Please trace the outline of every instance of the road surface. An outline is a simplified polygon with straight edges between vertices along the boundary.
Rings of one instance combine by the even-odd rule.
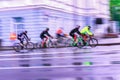
[[[0,80],[120,80],[120,48],[119,50],[120,46],[118,45],[116,46],[101,46],[94,48],[90,48],[88,47],[80,49],[78,48],[73,47],[65,48],[58,48],[40,49],[36,49],[32,51],[28,52],[24,50],[25,51],[21,51],[21,53],[18,53],[14,51],[1,51],[0,56]]]

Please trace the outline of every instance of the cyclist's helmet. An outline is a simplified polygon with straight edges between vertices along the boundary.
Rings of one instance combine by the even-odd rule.
[[[88,29],[91,29],[91,26],[88,26]]]
[[[24,32],[27,33],[27,31]]]
[[[91,26],[88,26],[88,28],[91,28]]]
[[[49,31],[49,28],[46,28],[47,31]]]
[[[76,28],[80,28],[80,25],[76,25]]]

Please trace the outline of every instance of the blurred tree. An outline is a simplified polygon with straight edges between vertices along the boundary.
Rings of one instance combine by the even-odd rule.
[[[110,10],[111,20],[118,21],[120,21],[120,0],[110,0]]]

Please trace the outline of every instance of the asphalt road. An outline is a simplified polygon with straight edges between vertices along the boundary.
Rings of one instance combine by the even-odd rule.
[[[81,49],[73,47],[65,48],[58,48],[40,49],[34,49],[34,50],[29,52],[25,50],[24,50],[19,53],[12,50],[8,51],[1,51],[0,54],[0,80],[120,80],[120,57],[120,48],[119,50],[120,46],[118,45],[116,46],[99,46],[94,48],[86,47]]]

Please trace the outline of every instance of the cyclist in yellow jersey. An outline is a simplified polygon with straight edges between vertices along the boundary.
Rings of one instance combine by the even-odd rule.
[[[92,26],[87,26],[83,28],[80,32],[83,38],[84,42],[85,43],[87,39],[88,36],[93,36],[93,33],[90,31],[91,27]]]

